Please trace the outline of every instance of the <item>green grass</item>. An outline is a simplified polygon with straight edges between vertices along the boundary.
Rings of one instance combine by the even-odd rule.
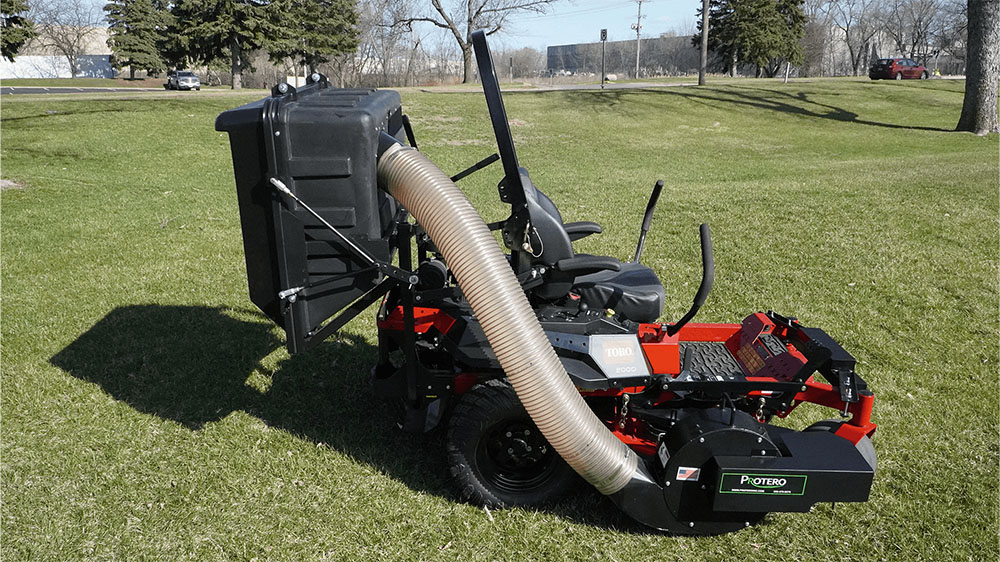
[[[377,354],[373,314],[364,314],[312,353],[288,358],[280,334],[248,301],[228,139],[212,129],[217,113],[260,95],[103,100],[3,99],[3,177],[22,184],[2,193],[2,559],[7,560],[375,560],[380,559],[587,560],[997,560],[998,551],[998,139],[951,132],[962,104],[962,82],[862,82],[829,80],[784,85],[762,81],[699,88],[590,92],[513,93],[506,98],[522,162],[570,220],[598,220],[606,233],[580,242],[580,250],[629,257],[646,197],[657,177],[667,181],[644,260],[661,274],[667,293],[666,321],[684,313],[699,281],[697,223],[713,225],[717,283],[698,319],[731,322],[753,311],[773,309],[825,328],[859,358],[859,369],[876,394],[878,471],[869,503],[816,506],[811,514],[772,514],[754,528],[717,538],[674,538],[636,526],[597,493],[586,490],[551,509],[484,511],[458,502],[446,482],[441,436],[403,436],[365,381]],[[403,92],[422,150],[452,174],[493,151],[482,95]],[[492,167],[461,182],[489,221],[504,217],[495,189],[499,168]],[[799,417],[829,417],[815,408]]]

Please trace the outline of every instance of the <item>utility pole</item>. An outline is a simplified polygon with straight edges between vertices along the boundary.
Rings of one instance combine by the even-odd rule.
[[[630,27],[636,31],[637,36],[636,51],[635,78],[638,79],[639,75],[639,59],[640,51],[641,25],[641,9],[642,3],[650,0],[636,0],[638,5],[637,22]]]
[[[705,85],[706,81],[707,67],[708,38],[709,28],[709,0],[703,0],[702,5],[702,31],[699,73],[698,86]]]

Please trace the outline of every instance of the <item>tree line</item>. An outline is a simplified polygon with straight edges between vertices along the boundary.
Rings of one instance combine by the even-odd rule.
[[[422,47],[423,36],[413,33],[413,23],[424,22],[449,31],[463,64],[463,82],[474,80],[470,35],[475,29],[485,29],[489,35],[503,30],[510,15],[522,11],[541,12],[557,0],[387,0],[111,0],[104,7],[102,17],[94,17],[85,0],[2,0],[3,53],[10,61],[28,40],[45,38],[46,47],[65,56],[75,77],[77,70],[74,60],[94,27],[107,22],[113,66],[118,69],[128,68],[131,75],[140,70],[155,75],[169,68],[228,66],[234,89],[241,86],[243,73],[252,70],[261,53],[276,66],[290,62],[314,72],[320,64],[336,61],[342,75],[351,71],[352,62],[356,73],[384,73],[401,59],[408,59],[410,66],[418,59],[427,59],[428,49]],[[437,52],[451,56],[453,48],[438,48]],[[356,55],[354,62],[342,55]],[[450,66],[449,60],[441,60],[444,66]]]
[[[157,75],[168,68],[228,65],[234,89],[240,88],[243,73],[252,68],[252,54],[261,50],[273,61],[293,61],[312,71],[338,54],[354,52],[357,47],[357,13],[354,0],[112,0],[105,5],[100,16],[96,15],[83,0],[19,0],[2,0],[3,56],[11,60],[25,43],[35,37],[45,37],[49,47],[67,57],[74,77],[77,71],[73,58],[79,55],[87,34],[104,21],[108,26],[112,65],[119,70],[128,67],[133,78],[137,70]]]
[[[803,75],[841,74],[846,71],[854,75],[864,74],[874,59],[891,56],[905,56],[926,64],[943,53],[964,61],[966,54],[968,14],[968,2],[964,0],[709,0],[709,51],[714,55],[710,65],[717,71],[733,74],[741,67],[752,66],[758,76],[774,76],[786,63],[797,66]],[[837,47],[846,49],[847,69],[832,61]],[[701,43],[701,12],[699,8],[697,30],[692,39],[693,46]]]

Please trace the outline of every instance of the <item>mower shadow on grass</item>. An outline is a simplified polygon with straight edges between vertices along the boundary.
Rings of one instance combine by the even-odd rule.
[[[885,128],[915,130],[938,132],[949,132],[953,130],[938,127],[902,125],[860,119],[858,114],[844,108],[811,100],[807,92],[801,91],[794,94],[763,88],[748,87],[698,88],[659,88],[626,90],[566,92],[582,106],[591,105],[602,105],[615,106],[621,103],[622,98],[642,94],[654,94],[679,97],[689,101],[722,110],[727,109],[726,105],[750,107],[810,117]]]
[[[235,411],[243,411],[274,427],[316,444],[322,444],[373,467],[417,491],[456,500],[447,480],[442,429],[420,437],[397,430],[391,406],[375,400],[368,371],[377,359],[377,349],[363,337],[345,331],[306,354],[288,357],[272,372],[261,366],[261,361],[284,344],[275,334],[271,321],[250,322],[235,318],[229,309],[197,306],[136,305],[116,308],[49,360],[51,364],[79,379],[98,385],[102,390],[140,412],[175,422],[197,432],[206,424],[219,421]],[[582,524],[628,532],[648,533],[582,481],[571,497],[541,509]]]

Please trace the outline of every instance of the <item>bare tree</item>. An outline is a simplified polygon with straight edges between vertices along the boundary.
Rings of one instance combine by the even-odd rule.
[[[1000,80],[1000,0],[968,0],[968,53],[966,87],[962,112],[957,128],[960,131],[968,131],[981,135],[998,132],[998,117],[997,113],[998,93],[998,80]]]
[[[933,32],[933,39],[936,52],[950,55],[964,63],[966,57],[968,18],[968,4],[966,0],[944,0],[941,5],[940,14]]]
[[[544,52],[528,47],[513,50],[507,49],[495,54],[498,74],[501,81],[512,72],[514,78],[538,77],[545,69],[546,63],[546,57]]]
[[[830,30],[833,25],[830,12],[827,8],[827,0],[806,0],[803,4],[803,10],[806,20],[803,30],[803,36],[800,42],[803,50],[803,63],[800,69],[801,76],[823,76],[826,72],[828,67],[826,60],[831,50],[831,34]]]
[[[425,6],[414,15],[407,15],[400,17],[393,23],[397,26],[404,25],[408,27],[417,22],[426,22],[450,31],[462,52],[464,72],[463,83],[468,83],[473,80],[474,72],[473,51],[471,39],[472,31],[483,30],[489,36],[502,30],[511,15],[518,12],[544,12],[550,5],[559,0],[452,0],[446,7],[443,0],[428,0],[430,5]]]
[[[38,35],[33,43],[58,54],[66,58],[72,78],[76,78],[81,70],[80,56],[84,54],[104,20],[102,8],[86,0],[36,0],[32,2],[31,12]]]
[[[828,8],[832,22],[843,34],[844,40],[849,52],[852,71],[857,76],[873,46],[873,40],[881,28],[879,13],[880,4],[879,0],[831,0]]]
[[[938,0],[886,0],[882,14],[884,30],[894,43],[898,54],[924,61],[933,55],[931,43],[932,31],[941,15],[942,2]]]

